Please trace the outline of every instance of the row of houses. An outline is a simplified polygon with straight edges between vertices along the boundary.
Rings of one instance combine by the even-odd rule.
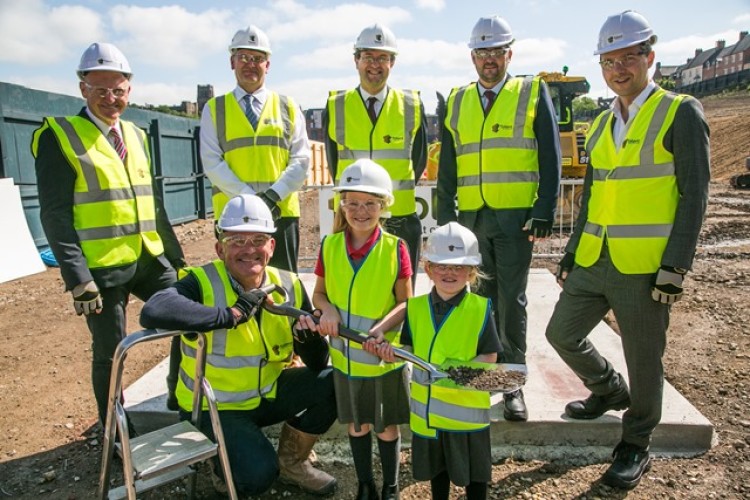
[[[713,48],[707,49],[697,48],[693,57],[687,59],[685,64],[667,66],[657,62],[654,77],[655,81],[668,80],[673,82],[676,90],[697,95],[707,94],[744,84],[750,83],[750,38],[747,31],[740,31],[737,43],[727,46],[725,40],[718,40]]]

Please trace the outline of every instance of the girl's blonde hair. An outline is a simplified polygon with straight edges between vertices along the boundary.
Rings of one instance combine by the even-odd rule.
[[[344,210],[341,206],[337,206],[335,211],[332,232],[335,233],[342,232],[350,227],[345,215]],[[369,193],[365,193],[381,200],[381,209],[385,209],[386,200],[385,196]],[[347,193],[352,192],[359,192],[357,191],[342,191],[340,194],[340,199],[345,201]],[[378,222],[378,227],[382,229],[383,218],[382,216]]]

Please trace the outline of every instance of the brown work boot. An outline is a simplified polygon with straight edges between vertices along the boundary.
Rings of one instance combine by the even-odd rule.
[[[294,485],[312,494],[326,496],[334,492],[336,485],[336,479],[323,471],[314,468],[309,459],[312,448],[319,436],[303,432],[292,427],[284,422],[279,439],[278,456],[280,471],[279,479],[285,483]]]

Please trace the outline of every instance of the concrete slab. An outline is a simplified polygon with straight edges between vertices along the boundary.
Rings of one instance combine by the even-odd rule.
[[[547,342],[544,333],[560,291],[552,274],[543,269],[531,269],[527,291],[529,324],[527,361],[529,374],[524,392],[529,412],[529,422],[506,422],[502,417],[502,402],[492,408],[492,442],[497,456],[515,456],[519,458],[536,458],[554,456],[564,449],[566,454],[580,454],[589,458],[604,459],[619,440],[622,412],[610,412],[597,419],[586,421],[578,421],[566,418],[563,411],[568,401],[587,397],[588,392],[580,381],[566,366]],[[665,456],[690,456],[702,453],[710,449],[715,439],[712,424],[669,384],[665,383],[663,417],[653,436],[652,450],[655,454]],[[177,413],[166,411],[165,379],[169,360],[165,360],[125,390],[126,407],[137,427],[158,427],[175,421]],[[600,323],[590,337],[600,351],[623,374],[627,373],[619,339],[616,333],[604,323]],[[426,274],[420,273],[417,280],[416,295],[427,293],[431,286]],[[344,426],[336,425],[325,437],[332,439],[344,439],[346,435]],[[309,292],[313,289],[315,278],[311,272],[303,272],[300,276]],[[408,429],[404,429],[404,441],[408,441]]]

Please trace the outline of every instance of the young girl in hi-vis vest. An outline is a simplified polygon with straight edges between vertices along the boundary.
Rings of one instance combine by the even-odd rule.
[[[344,170],[335,191],[340,194],[340,203],[335,215],[333,233],[323,239],[315,273],[317,277],[312,303],[321,311],[318,332],[329,336],[339,421],[348,425],[349,438],[359,485],[356,499],[398,499],[398,475],[400,452],[400,426],[409,420],[408,367],[402,362],[385,362],[373,354],[363,350],[361,344],[347,341],[338,335],[339,325],[366,333],[380,320],[412,296],[412,269],[407,246],[404,241],[382,230],[380,222],[393,200],[391,179],[385,169],[371,160],[362,159],[353,163]],[[382,468],[383,484],[379,495],[373,478],[371,430],[376,434]],[[383,336],[391,341],[398,341],[399,326],[396,321],[391,330]]]
[[[471,231],[454,221],[435,230],[428,239],[425,251],[425,271],[435,285],[429,294],[409,299],[400,339],[401,345],[426,361],[438,365],[446,361],[476,361],[494,363],[501,348],[493,318],[490,300],[470,292],[467,285],[474,285],[478,279],[481,261],[477,239]],[[431,384],[424,370],[414,365],[411,386],[412,469],[415,480],[430,480],[433,499],[448,499],[451,484],[466,487],[466,499],[486,499],[487,485],[491,478],[490,401],[488,392],[463,390]],[[379,355],[385,361],[394,361],[392,343],[380,333],[398,319],[394,313],[370,332],[374,338],[364,344],[365,351]]]

